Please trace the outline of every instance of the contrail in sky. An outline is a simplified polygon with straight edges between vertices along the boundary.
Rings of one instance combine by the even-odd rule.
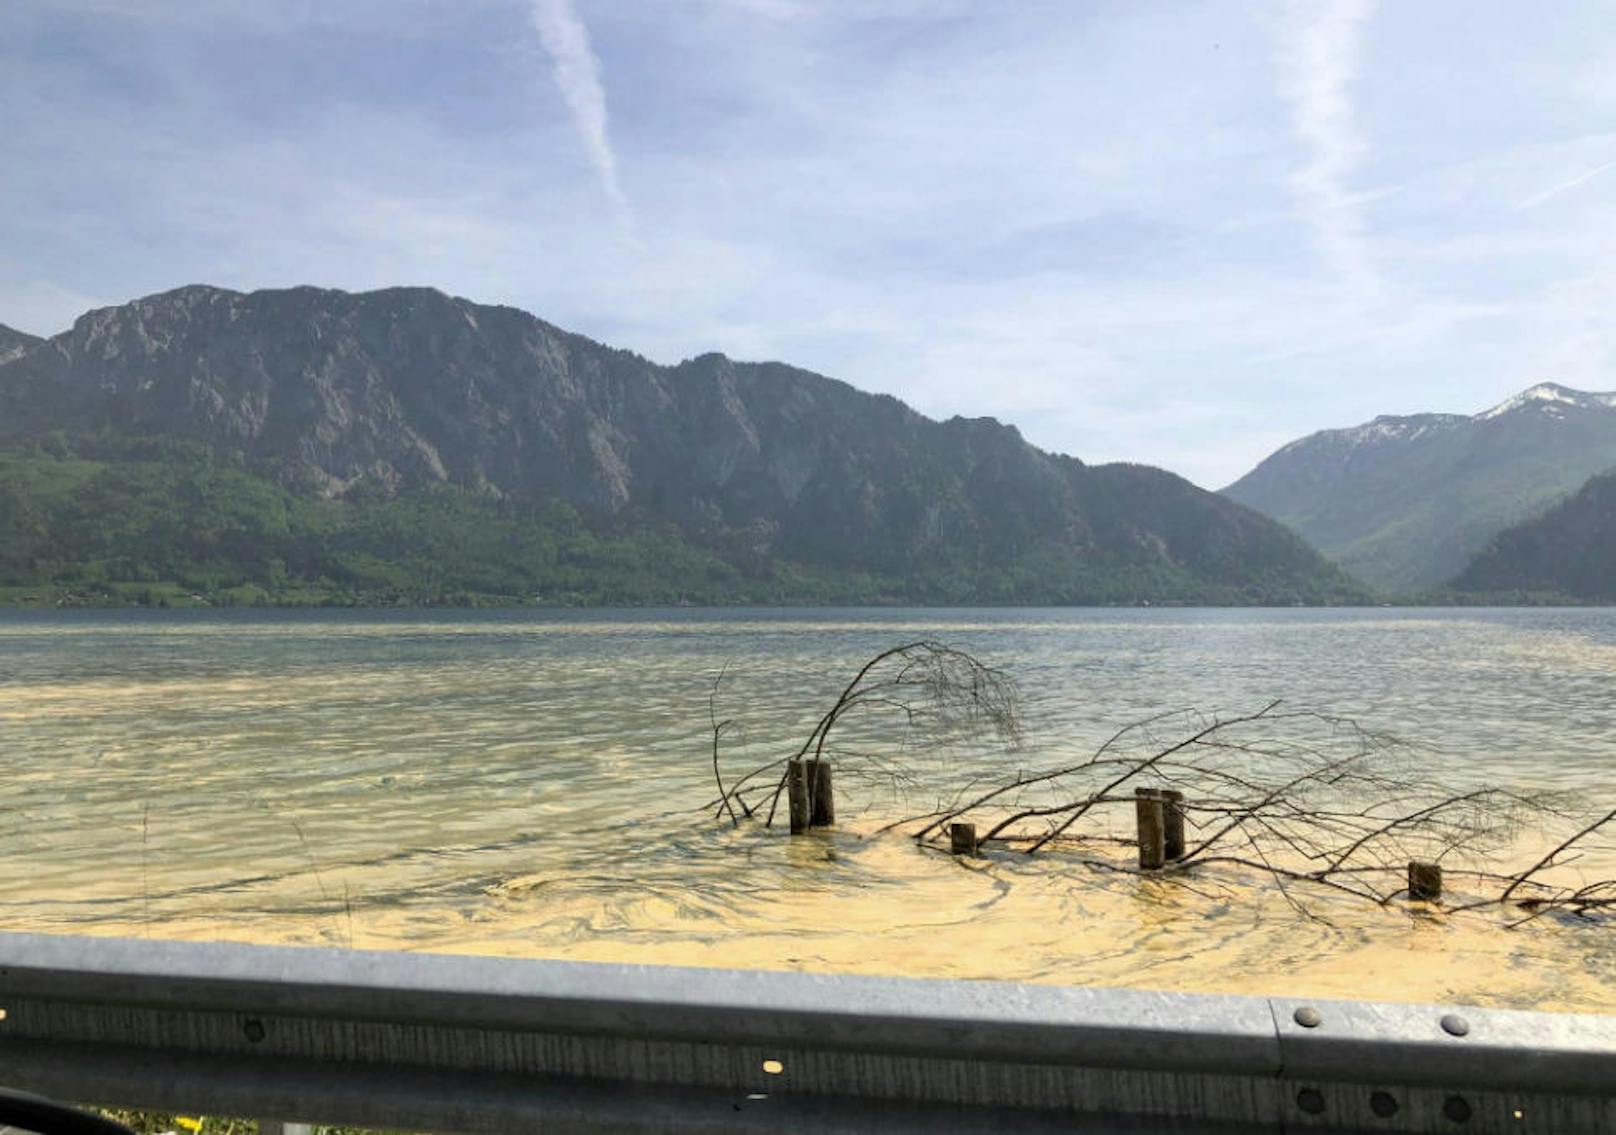
[[[567,105],[592,165],[596,168],[607,196],[619,206],[627,206],[627,200],[619,182],[616,157],[608,136],[608,116],[599,60],[591,46],[588,30],[574,7],[573,0],[531,0],[531,17],[542,43],[552,62],[555,80]]]
[[[1302,210],[1313,229],[1320,253],[1338,274],[1362,293],[1373,293],[1379,286],[1365,246],[1365,224],[1360,203],[1348,189],[1349,180],[1366,148],[1356,124],[1349,87],[1357,75],[1361,29],[1373,10],[1372,0],[1333,0],[1326,4],[1293,4],[1291,10],[1294,32],[1281,54],[1282,92],[1290,103],[1293,127],[1309,153],[1305,165],[1293,175],[1292,184]]]
[[[1515,208],[1516,212],[1532,209],[1552,198],[1581,184],[1611,169],[1616,167],[1616,159],[1612,159],[1575,177],[1539,193],[1519,203]]]

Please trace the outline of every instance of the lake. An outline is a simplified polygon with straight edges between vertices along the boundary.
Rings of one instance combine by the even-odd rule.
[[[1009,851],[960,861],[877,831],[886,820],[931,809],[966,776],[1048,767],[1092,750],[1123,725],[1180,706],[1233,715],[1272,703],[1342,715],[1415,742],[1412,759],[1452,784],[1562,789],[1616,807],[1616,610],[879,610],[0,612],[0,745],[8,769],[0,795],[0,913],[8,930],[285,942],[597,959],[1616,1010],[1616,924],[1547,916],[1509,930],[1498,912],[1446,915],[1321,895],[1322,920],[1300,916],[1277,889],[1217,876],[1194,892]],[[861,779],[839,785],[838,828],[804,837],[716,822],[708,699],[723,669],[715,708],[737,724],[726,735],[725,768],[739,770],[794,750],[860,664],[886,646],[925,637],[960,646],[1011,675],[1019,685],[1025,736],[1015,752],[985,744],[903,755],[919,775],[906,792]],[[1611,835],[1570,868],[1572,879],[1616,876]],[[1542,833],[1523,832],[1509,864],[1544,846]]]

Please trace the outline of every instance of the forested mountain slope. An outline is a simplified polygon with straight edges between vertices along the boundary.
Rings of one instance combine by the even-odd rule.
[[[1279,524],[1159,470],[1125,465],[1094,467],[1029,446],[1014,428],[989,419],[931,421],[896,400],[779,363],[739,363],[711,353],[669,368],[566,332],[516,309],[478,305],[428,289],[402,288],[359,294],[304,288],[246,294],[196,285],[84,315],[64,334],[27,344],[0,366],[0,442],[58,495],[15,479],[3,489],[26,506],[94,512],[87,485],[133,459],[144,464],[158,494],[178,492],[172,461],[206,463],[252,480],[250,514],[271,489],[300,508],[319,505],[338,528],[405,501],[456,498],[463,510],[562,507],[585,531],[611,540],[652,533],[738,580],[734,596],[787,601],[806,572],[838,596],[947,602],[1323,601],[1361,595],[1355,585]],[[235,548],[196,551],[221,572],[265,583],[245,537]],[[75,488],[39,461],[97,461],[102,468]],[[81,564],[89,549],[52,547],[32,559]],[[325,561],[303,557],[301,569],[276,556],[303,583],[318,582]],[[394,549],[367,553],[395,566],[411,540],[401,529]],[[549,592],[544,572],[517,573],[522,587]],[[430,597],[431,585],[409,569],[413,598]],[[140,438],[194,447],[139,448]],[[33,570],[13,564],[14,583]],[[708,600],[724,586],[694,589]]]
[[[1500,533],[1453,581],[1455,590],[1483,593],[1502,600],[1529,598],[1561,598],[1603,603],[1616,602],[1616,473],[1592,478],[1574,495],[1541,516]]]

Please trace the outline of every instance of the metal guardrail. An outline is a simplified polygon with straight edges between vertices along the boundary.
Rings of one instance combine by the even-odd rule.
[[[88,1103],[461,1132],[542,1130],[548,1132],[1159,1131],[1616,1132],[1616,1017],[968,982],[558,962],[379,952],[0,934],[0,1085]]]

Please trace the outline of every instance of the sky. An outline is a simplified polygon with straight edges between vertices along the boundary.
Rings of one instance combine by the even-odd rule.
[[[411,283],[528,310],[557,325],[669,364],[713,349],[743,360],[777,359],[899,397],[931,416],[992,416],[1017,425],[1032,443],[1090,461],[1145,461],[1220,488],[1287,440],[1387,413],[1477,412],[1540,380],[1604,391],[1616,382],[1616,13],[1604,5],[1521,5],[1510,0],[1252,2],[839,0],[9,0],[0,7],[0,324],[52,335],[84,311],[194,282],[247,290],[308,284],[357,290]]]

